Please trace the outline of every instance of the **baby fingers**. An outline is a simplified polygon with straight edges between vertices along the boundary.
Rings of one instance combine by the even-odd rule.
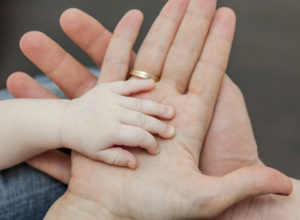
[[[126,96],[131,94],[140,93],[138,92],[148,91],[154,89],[155,85],[154,81],[153,80],[137,79],[131,79],[127,81],[119,81],[111,83],[110,84],[109,89],[114,92],[120,95]]]
[[[153,134],[157,134],[163,138],[172,138],[175,134],[175,128],[169,125],[154,117],[146,115],[142,113],[134,111],[125,111],[122,117],[121,122],[127,125],[134,126],[141,128]]]
[[[118,101],[119,105],[123,106],[122,107],[149,115],[155,116],[164,119],[172,119],[175,115],[175,111],[173,107],[164,105],[153,101],[140,99],[129,97],[121,97]]]
[[[118,134],[115,135],[113,142],[114,145],[118,145],[130,147],[140,147],[145,149],[151,154],[155,155],[159,153],[159,149],[157,143],[155,139],[150,133],[145,130],[144,129],[133,126],[125,125],[121,125],[118,131]]]
[[[111,165],[117,166],[128,167],[131,169],[135,169],[137,166],[137,161],[134,155],[130,152],[119,147],[114,147],[99,151],[95,154],[92,156],[97,160],[99,160]]]

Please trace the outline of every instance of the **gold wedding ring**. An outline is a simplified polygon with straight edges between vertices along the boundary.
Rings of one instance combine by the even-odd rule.
[[[156,76],[140,70],[134,69],[132,70],[131,70],[129,74],[132,76],[133,76],[144,79],[151,79],[155,82],[157,82],[161,79],[160,78]]]

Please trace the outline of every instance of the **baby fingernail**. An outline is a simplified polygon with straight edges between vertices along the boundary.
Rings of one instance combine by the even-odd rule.
[[[171,137],[173,137],[175,135],[176,131],[174,127],[173,126],[169,126],[168,136]]]
[[[132,161],[128,161],[127,166],[131,169],[135,169],[136,167],[134,162]]]
[[[174,111],[172,107],[166,107],[166,114],[169,115],[173,115],[174,113]]]

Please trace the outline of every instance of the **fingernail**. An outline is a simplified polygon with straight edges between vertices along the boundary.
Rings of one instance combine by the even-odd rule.
[[[169,126],[168,136],[170,137],[174,137],[175,136],[176,130],[173,126]]]
[[[172,116],[174,114],[174,110],[173,107],[168,106],[167,108],[166,106],[166,110],[165,110],[167,115],[170,116]]]
[[[134,162],[132,161],[128,161],[127,165],[129,168],[134,170],[136,167]]]

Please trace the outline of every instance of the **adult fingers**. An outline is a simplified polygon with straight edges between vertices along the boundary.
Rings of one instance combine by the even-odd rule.
[[[139,112],[131,111],[125,111],[121,119],[122,123],[127,125],[134,126],[141,128],[153,134],[157,134],[163,138],[172,138],[175,134],[175,128],[165,123],[158,119],[144,114]]]
[[[126,79],[130,62],[132,48],[135,42],[139,32],[143,19],[143,15],[140,11],[136,10],[132,10],[127,12],[121,20],[117,26],[114,32],[106,52],[103,63],[100,76],[98,82],[107,82],[119,80],[124,80]]]
[[[11,74],[7,80],[7,87],[10,92],[14,97],[19,98],[57,98],[54,94],[45,88],[40,84],[25,73],[21,72],[16,72],[12,74]]]
[[[54,150],[53,151],[49,151],[37,156],[30,159],[26,161],[29,165],[37,169],[62,182],[66,184],[68,184],[71,174],[71,160],[70,156],[60,151]]]
[[[106,29],[94,18],[84,12],[80,10],[75,8],[71,8],[66,10],[60,17],[60,24],[64,32],[68,35],[70,39],[84,51],[88,54],[99,67],[101,67],[107,47],[111,38],[111,33]]]
[[[117,166],[128,167],[131,169],[136,169],[137,165],[137,161],[134,155],[130,152],[119,147],[114,147],[96,152],[95,155],[91,155],[91,157],[104,162],[108,164]]]
[[[198,63],[194,72],[192,76],[188,90],[189,94],[194,94],[200,96],[207,109],[212,110],[215,104],[218,94],[227,66],[232,43],[234,33],[235,25],[235,16],[234,12],[230,9],[226,8],[222,8],[217,11],[211,28],[208,36],[202,53]]]
[[[85,93],[86,91],[95,86],[96,82],[96,77],[85,67],[81,64],[69,54],[60,47],[59,45],[44,34],[36,31],[26,33],[21,39],[20,42],[20,47],[25,56],[30,60],[50,78],[64,91],[67,96],[71,98],[78,97]]]
[[[61,26],[63,30],[75,44],[79,46],[83,51],[87,53],[94,62],[101,68],[105,54],[107,48],[112,36],[111,32],[106,29],[95,19],[89,15],[78,9],[72,8],[66,10],[62,15],[60,21]],[[120,78],[118,78],[112,74],[106,74],[105,78],[107,81],[122,80],[124,75]],[[135,53],[131,52],[131,60],[130,66],[133,66],[133,62],[135,61]]]
[[[131,147],[140,147],[145,149],[151,154],[155,155],[159,153],[159,148],[155,139],[150,133],[143,129],[137,127],[125,125],[121,125],[119,131],[118,129],[118,134],[113,140],[113,144],[115,145]]]
[[[166,4],[153,24],[150,30],[141,46],[137,55],[135,64],[133,68],[140,70],[145,71],[156,76],[160,76],[166,56],[179,26],[188,4],[190,0],[169,0]]]
[[[209,30],[216,8],[216,0],[191,0],[189,5],[186,11],[185,15],[170,49],[163,70],[163,74],[161,80],[166,82],[174,86],[180,93],[184,93],[186,91],[190,77],[197,62],[199,58],[205,42],[207,34]]]

